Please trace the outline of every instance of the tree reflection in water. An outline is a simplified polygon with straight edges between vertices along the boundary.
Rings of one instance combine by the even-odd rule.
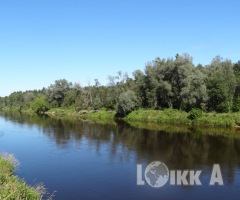
[[[107,123],[99,123],[75,119],[56,119],[45,116],[29,115],[18,113],[1,113],[5,119],[21,125],[25,125],[31,128],[36,127],[51,139],[55,141],[59,148],[64,148],[72,142],[81,144],[82,140],[87,139],[89,148],[95,148],[97,153],[100,153],[100,149],[107,144],[109,153],[112,157],[118,156],[120,160],[128,161],[133,151],[136,155],[138,163],[144,162],[149,163],[154,160],[158,160],[168,164],[170,169],[198,169],[203,165],[207,170],[211,170],[213,163],[219,163],[222,168],[223,176],[227,178],[227,184],[233,184],[235,175],[239,169],[240,163],[240,135],[237,129],[219,129],[215,128],[210,129],[197,127],[187,127],[155,125],[154,130],[148,129],[154,126],[143,124],[132,124],[141,128],[134,127],[123,121],[114,121]]]

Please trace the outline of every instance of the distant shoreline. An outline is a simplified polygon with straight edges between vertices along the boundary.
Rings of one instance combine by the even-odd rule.
[[[189,119],[190,112],[188,112],[172,109],[159,110],[145,109],[141,109],[133,111],[125,117],[121,118],[116,118],[116,111],[108,110],[84,110],[76,111],[75,109],[63,108],[54,108],[42,113],[52,117],[63,118],[74,118],[96,120],[105,120],[103,121],[110,120],[119,119],[123,120],[127,122],[132,122],[151,123],[160,124],[177,125],[175,124],[184,125],[190,125],[208,127],[230,127],[240,129],[240,112],[232,113],[205,113],[203,112],[201,116],[195,119]],[[14,108],[11,109],[6,107],[1,109],[4,111],[18,111],[18,109]],[[24,109],[20,112],[27,113],[35,113],[30,109]]]

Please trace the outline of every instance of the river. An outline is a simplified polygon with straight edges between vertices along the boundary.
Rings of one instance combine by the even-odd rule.
[[[48,190],[49,195],[54,194],[54,200],[73,200],[83,199],[100,200],[117,199],[121,200],[134,199],[162,199],[166,200],[179,199],[239,199],[240,191],[240,131],[227,129],[202,131],[189,127],[181,129],[177,127],[170,127],[163,130],[150,130],[146,128],[136,128],[122,121],[105,123],[97,123],[89,121],[70,119],[55,119],[44,116],[31,116],[18,113],[0,113],[0,151],[5,151],[14,154],[21,164],[14,173],[19,177],[24,179],[28,184],[33,185],[42,182]],[[167,181],[161,186],[148,184],[149,180],[144,171],[152,161],[160,161],[168,170],[168,174],[160,176],[154,173],[157,178],[166,177]],[[213,185],[209,185],[213,175],[213,166],[218,166],[220,173],[216,174],[217,180]],[[199,180],[198,184],[190,181],[189,171],[202,173],[194,180]],[[182,176],[182,181],[178,180],[177,171],[189,173],[186,177]],[[170,181],[173,177],[175,171],[175,183]],[[218,180],[222,177],[223,186]]]

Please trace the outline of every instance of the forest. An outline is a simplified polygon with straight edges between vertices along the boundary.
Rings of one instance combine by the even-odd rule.
[[[163,110],[168,108],[181,110],[189,112],[193,109],[198,109],[204,112],[212,112],[223,113],[238,112],[240,109],[240,61],[234,63],[228,59],[224,59],[219,56],[212,59],[211,63],[205,66],[199,63],[196,67],[193,63],[193,59],[189,54],[177,55],[175,57],[164,59],[158,57],[152,61],[146,64],[144,71],[138,70],[134,71],[131,77],[126,73],[120,71],[113,75],[107,77],[108,81],[107,85],[102,85],[96,78],[93,85],[83,86],[77,83],[73,83],[65,79],[57,80],[47,88],[43,88],[39,90],[21,91],[16,91],[5,97],[0,97],[0,109],[8,108],[21,110],[30,109],[37,113],[42,113],[54,108],[71,108],[77,111],[86,110],[115,110],[119,117],[124,117],[134,110],[141,108]]]

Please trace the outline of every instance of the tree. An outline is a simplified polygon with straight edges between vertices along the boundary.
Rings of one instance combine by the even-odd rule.
[[[59,108],[63,102],[66,95],[72,86],[72,83],[67,81],[66,79],[55,80],[55,84],[51,84],[46,91],[46,94],[50,102],[54,101],[54,99],[57,103]]]
[[[163,60],[157,58],[152,62],[147,64],[145,71],[146,76],[145,81],[145,86],[146,96],[148,100],[149,107],[158,108],[169,108],[184,109],[188,110],[195,106],[199,107],[201,102],[205,102],[207,99],[207,93],[205,81],[206,77],[199,69],[195,68],[192,62],[192,59],[189,55],[185,54],[182,56],[177,56],[175,60],[171,59]]]
[[[209,98],[208,103],[208,109],[211,111],[216,110],[214,111],[221,112],[229,112],[232,110],[234,93],[235,93],[236,83],[236,78],[234,73],[233,66],[232,62],[229,60],[224,60],[219,56],[217,56],[217,57],[213,59],[211,64],[207,67],[208,73],[207,86]]]
[[[75,106],[75,102],[77,97],[77,92],[75,90],[71,90],[65,95],[64,100],[62,104],[62,106],[68,107],[73,106]]]
[[[125,116],[131,112],[138,106],[138,102],[139,102],[134,92],[130,90],[127,91],[122,93],[121,94],[119,97],[119,101],[118,106],[117,115],[123,117]]]
[[[135,93],[138,97],[140,100],[141,106],[146,107],[148,106],[148,101],[146,91],[146,77],[144,73],[140,70],[137,70],[133,72],[134,81],[134,85],[133,89]]]
[[[35,96],[33,92],[32,91],[28,91],[23,94],[24,103],[27,108],[29,108],[31,103],[34,99]]]
[[[236,111],[240,111],[240,61],[237,62],[239,63],[235,63],[233,69],[234,69],[234,73],[236,78],[236,86],[234,95],[233,106],[233,111],[238,112]]]
[[[98,109],[117,110],[118,114],[124,116],[136,108],[136,105],[140,107],[158,109],[173,108],[188,111],[195,109],[200,109],[203,111],[214,111],[221,112],[240,111],[240,61],[234,64],[229,60],[224,60],[218,56],[212,60],[210,64],[206,66],[200,64],[194,66],[191,55],[185,54],[181,55],[177,54],[174,58],[162,59],[158,57],[152,61],[147,63],[144,71],[139,70],[133,71],[133,78],[129,78],[127,74],[120,71],[115,75],[107,77],[109,81],[107,86],[101,85],[99,81],[95,78],[93,86],[89,83],[87,87],[81,87],[78,83],[73,84],[65,79],[57,80],[47,88],[23,92],[14,92],[8,96],[0,98],[0,107],[7,107],[21,111],[22,108],[28,108],[33,106],[36,112],[42,112],[46,107],[50,108],[57,107],[73,107],[78,110],[83,109]],[[44,94],[47,99],[41,99]],[[40,106],[46,103],[47,106]],[[41,111],[37,111],[39,106]]]
[[[41,95],[36,98],[35,99],[31,104],[31,108],[35,113],[40,114],[45,112],[49,110],[49,106],[46,100],[46,97],[42,95]]]
[[[109,102],[109,106],[113,108],[114,107],[118,104],[119,97],[122,92],[126,91],[126,85],[128,78],[128,74],[123,72],[119,71],[116,76],[108,76],[108,82],[109,80],[108,86],[109,92],[106,97],[108,102]]]

